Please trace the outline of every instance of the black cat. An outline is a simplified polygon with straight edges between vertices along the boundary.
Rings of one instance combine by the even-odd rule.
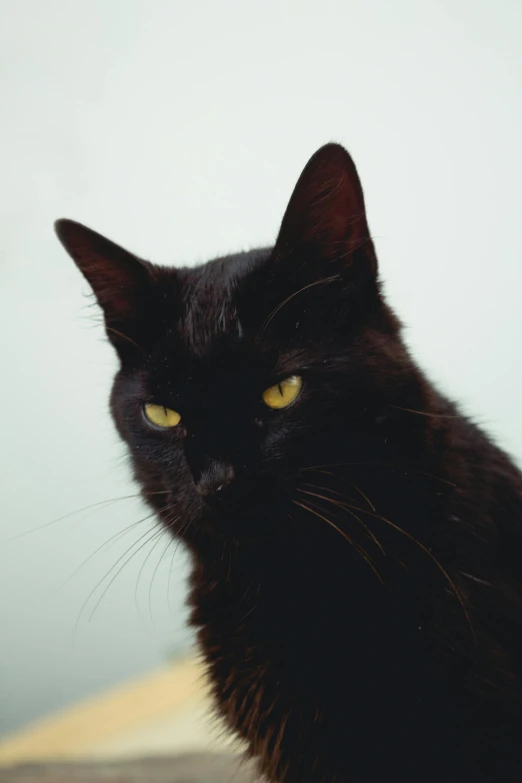
[[[522,781],[522,545],[522,476],[511,460],[425,378],[402,343],[400,324],[381,294],[361,186],[352,159],[342,147],[329,143],[310,159],[295,188],[274,247],[220,258],[196,268],[164,268],[145,262],[81,225],[64,219],[56,224],[58,236],[91,285],[105,316],[106,331],[121,360],[110,403],[120,435],[127,442],[144,497],[175,536],[181,536],[194,557],[190,604],[219,711],[247,745],[268,780],[283,783],[345,783],[349,781]]]

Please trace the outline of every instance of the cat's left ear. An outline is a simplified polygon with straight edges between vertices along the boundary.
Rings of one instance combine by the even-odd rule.
[[[362,187],[353,160],[347,151],[339,144],[330,143],[319,149],[308,162],[295,187],[283,219],[274,251],[274,261],[279,262],[290,256],[294,256],[301,266],[309,261],[321,264],[321,270],[325,273],[357,268],[357,274],[375,278],[377,274],[377,260],[367,221]]]
[[[121,356],[129,352],[135,340],[149,300],[154,276],[154,267],[103,236],[81,224],[67,219],[62,219],[55,222],[55,231],[60,241],[90,284],[104,314],[107,336]]]

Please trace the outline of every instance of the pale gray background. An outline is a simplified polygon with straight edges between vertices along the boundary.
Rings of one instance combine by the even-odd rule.
[[[138,253],[159,262],[194,263],[213,255],[272,242],[294,182],[310,154],[327,140],[341,140],[351,151],[359,168],[389,297],[409,327],[407,337],[426,369],[518,457],[522,457],[522,235],[521,84],[522,3],[518,0],[398,0],[162,2],[140,0],[4,0],[0,5],[1,144],[0,149],[1,442],[0,495],[0,731],[5,731],[110,684],[142,672],[188,644],[183,606],[187,565],[180,550],[173,561],[169,610],[167,590],[172,548],[164,555],[149,601],[149,584],[165,545],[159,544],[145,565],[135,602],[135,586],[147,549],[143,550],[112,584],[90,623],[88,609],[74,627],[87,596],[148,522],[97,554],[60,590],[59,586],[109,537],[146,513],[133,499],[91,509],[6,544],[8,538],[97,502],[134,493],[125,458],[107,414],[107,395],[115,362],[84,296],[88,288],[53,236],[52,221],[61,215],[79,219]]]

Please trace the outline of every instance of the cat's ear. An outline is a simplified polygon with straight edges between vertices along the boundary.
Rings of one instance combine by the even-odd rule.
[[[350,155],[341,145],[330,143],[319,149],[307,163],[295,187],[283,219],[274,252],[276,262],[294,255],[304,263],[308,259],[314,259],[322,264],[325,271],[352,267],[355,261],[359,267],[363,263],[365,273],[375,277],[377,272],[377,261],[367,222],[363,192],[356,168]]]
[[[55,222],[55,231],[60,241],[89,283],[104,314],[107,333],[109,338],[120,354],[124,353],[135,340],[135,333],[145,308],[153,279],[153,266],[137,257],[101,235],[79,223],[66,219],[62,219]]]

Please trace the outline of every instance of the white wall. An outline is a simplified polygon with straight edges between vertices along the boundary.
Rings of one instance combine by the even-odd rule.
[[[160,262],[187,263],[272,241],[296,178],[312,151],[330,139],[348,146],[360,169],[389,297],[410,328],[407,337],[426,369],[518,457],[522,457],[522,315],[520,306],[522,279],[522,113],[520,100],[522,17],[521,0],[359,0],[278,2],[93,0],[72,3],[67,0],[3,0],[0,7],[1,165],[0,277],[2,438],[0,477],[0,732],[161,661],[168,646],[186,644],[182,607],[186,564],[178,552],[170,585],[172,620],[166,597],[171,552],[166,553],[151,594],[154,627],[149,614],[149,583],[165,544],[160,542],[145,566],[138,593],[143,623],[135,606],[135,585],[147,548],[113,582],[90,623],[88,610],[74,626],[86,597],[149,522],[95,555],[63,589],[57,587],[102,543],[146,512],[132,499],[97,507],[5,544],[8,538],[102,500],[133,494],[125,459],[107,415],[107,394],[115,361],[85,300],[86,285],[53,236],[52,221],[61,216],[77,218],[140,254]]]

